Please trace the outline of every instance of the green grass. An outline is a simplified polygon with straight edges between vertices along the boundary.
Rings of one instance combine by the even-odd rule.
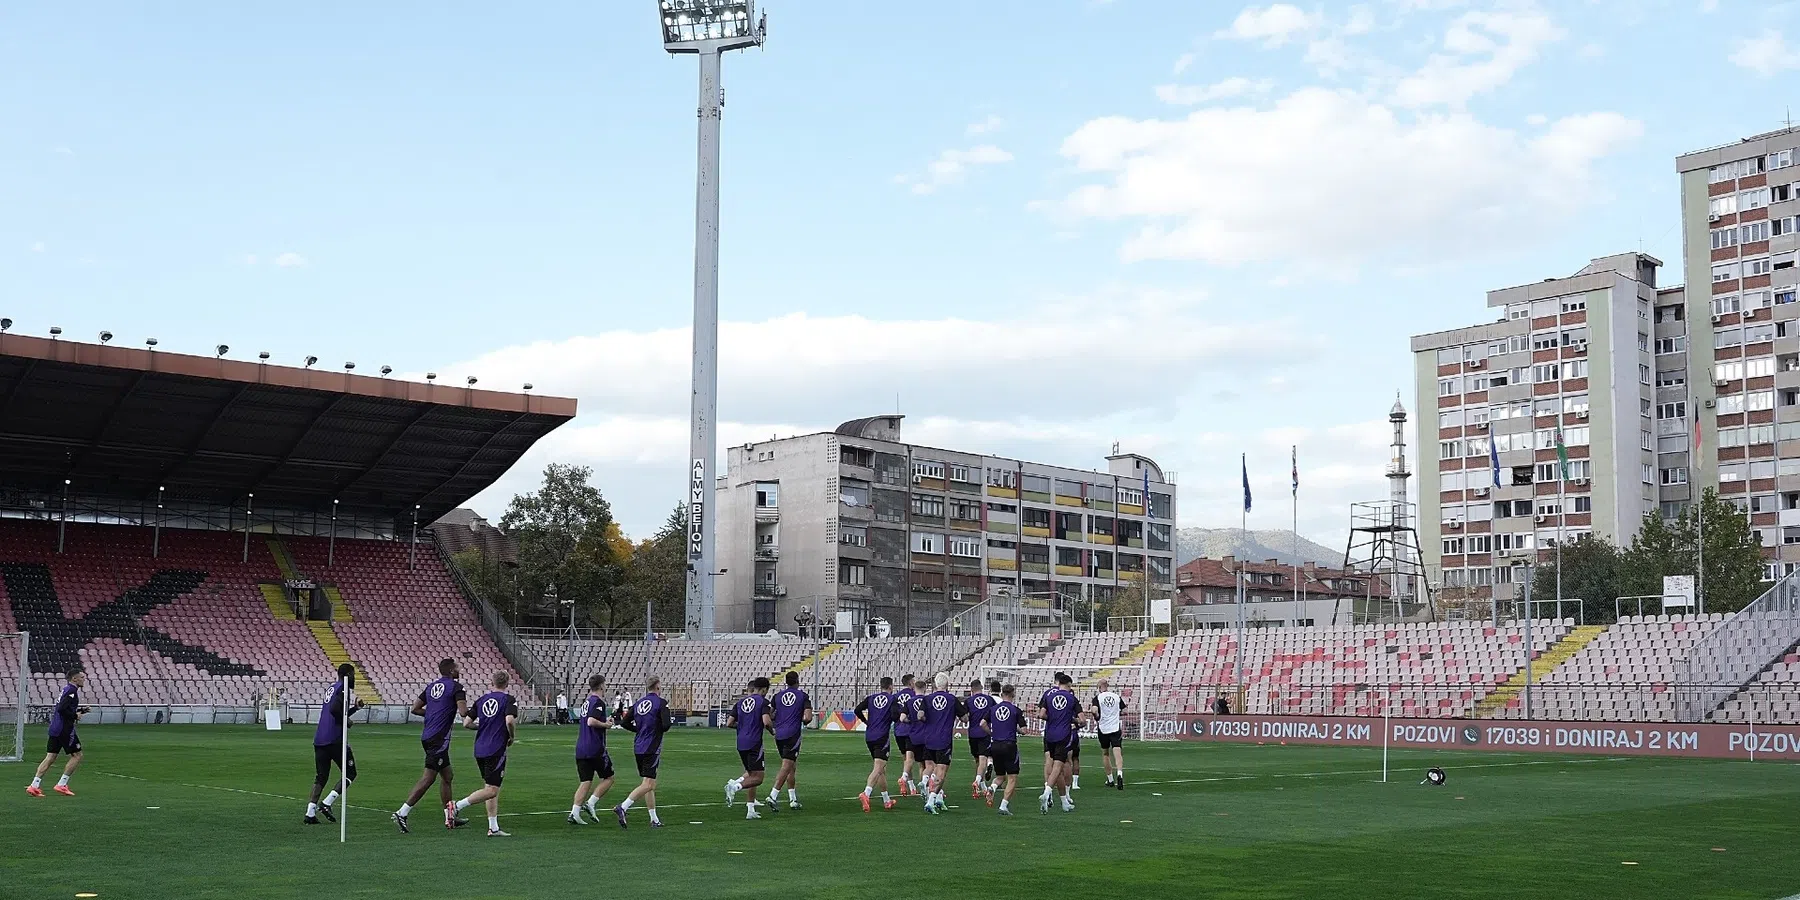
[[[1128,744],[1129,791],[1103,791],[1093,744],[1076,813],[1037,814],[1038,775],[1027,773],[1011,820],[966,799],[967,757],[952,771],[951,812],[930,818],[911,799],[892,812],[864,815],[853,801],[869,765],[858,735],[809,736],[800,771],[804,808],[750,823],[722,804],[720,785],[737,771],[730,733],[683,729],[669,735],[659,796],[667,828],[652,831],[638,812],[628,832],[609,824],[574,830],[564,822],[573,786],[572,729],[527,728],[511,756],[502,810],[512,839],[487,839],[478,827],[446,834],[428,800],[406,837],[387,820],[420,771],[416,729],[361,727],[353,735],[363,779],[353,788],[349,844],[339,846],[337,828],[299,823],[313,768],[309,727],[272,733],[250,728],[109,726],[84,728],[88,760],[74,782],[78,798],[25,796],[30,764],[0,766],[0,897],[15,900],[97,894],[98,898],[463,897],[499,898],[650,897],[1073,897],[1132,900],[1150,897],[1383,897],[1778,898],[1800,893],[1800,769],[1792,765],[1475,753],[1395,753],[1392,782],[1380,784],[1380,751],[1274,746]],[[477,785],[466,732],[455,744],[459,796]],[[1446,788],[1417,784],[1429,764],[1449,770]],[[614,801],[637,780],[622,768]],[[27,736],[32,749],[42,748],[42,729]]]

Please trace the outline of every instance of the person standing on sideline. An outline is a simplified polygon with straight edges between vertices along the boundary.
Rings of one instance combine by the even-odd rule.
[[[1000,689],[1000,701],[993,706],[991,718],[991,739],[989,747],[997,782],[1004,778],[1004,789],[998,811],[1000,815],[1011,816],[1010,801],[1016,788],[1020,766],[1018,743],[1018,730],[1023,714],[1014,702],[1015,690],[1013,686],[1007,685]]]
[[[567,694],[563,691],[559,690],[555,698],[556,718],[557,725],[564,725],[569,723],[569,704]]]
[[[317,817],[322,814],[328,822],[337,822],[332,808],[339,796],[339,791],[333,788],[320,802],[320,797],[334,764],[342,767],[340,774],[345,784],[354,783],[357,774],[353,752],[346,747],[350,719],[363,705],[360,700],[350,701],[346,686],[353,690],[355,667],[346,661],[337,668],[338,681],[334,682],[321,711],[315,731],[315,779],[303,823],[310,825],[320,824]]]
[[[1124,777],[1122,757],[1122,715],[1126,703],[1120,695],[1112,690],[1108,679],[1101,678],[1096,685],[1098,691],[1091,703],[1095,717],[1099,744],[1102,754],[1107,786],[1124,790]]]
[[[592,675],[588,682],[589,692],[581,709],[575,753],[575,758],[579,781],[568,821],[575,826],[588,824],[581,816],[584,797],[588,814],[598,822],[598,802],[609,790],[613,783],[615,771],[606,746],[606,731],[613,726],[604,693],[605,679],[600,675]]]
[[[764,747],[764,732],[774,730],[767,693],[772,685],[767,677],[758,677],[750,681],[746,692],[728,712],[726,726],[736,730],[737,747],[743,767],[743,774],[725,784],[725,793],[728,809],[734,804],[736,795],[741,791],[748,790],[749,796],[746,820],[760,819],[756,789],[763,782],[765,770]]]
[[[978,678],[971,681],[965,701],[968,721],[967,732],[970,752],[974,762],[974,775],[971,798],[985,797],[988,805],[992,806],[992,787],[983,782],[990,761],[991,725],[991,716],[994,698],[984,691],[983,682]]]
[[[797,796],[797,759],[800,751],[804,728],[813,721],[812,703],[808,693],[799,688],[799,673],[789,670],[784,677],[784,688],[776,693],[769,704],[772,712],[773,732],[781,762],[776,779],[766,800],[772,810],[778,806],[778,791],[786,786],[790,809],[797,810],[803,808]]]
[[[516,701],[506,690],[509,683],[508,673],[502,671],[494,674],[491,682],[493,690],[481,696],[465,718],[465,727],[477,731],[474,754],[484,786],[463,800],[445,805],[445,824],[447,829],[455,827],[456,814],[476,803],[484,803],[488,818],[488,837],[511,837],[498,826],[499,801],[507,759],[507,751],[516,738],[516,726],[519,713]]]
[[[627,828],[627,812],[641,797],[644,801],[652,828],[663,827],[656,810],[655,792],[660,761],[660,753],[664,736],[673,724],[672,715],[665,700],[659,695],[660,679],[652,675],[646,681],[646,693],[626,713],[624,724],[635,732],[634,749],[636,765],[641,782],[614,811],[621,828]]]
[[[886,770],[889,753],[889,732],[895,725],[897,706],[892,692],[893,682],[892,676],[883,676],[880,681],[880,689],[859,702],[854,714],[865,724],[865,737],[872,760],[872,768],[859,799],[864,812],[870,812],[873,792],[879,788],[883,809],[892,809],[896,803],[889,795]]]
[[[401,833],[409,833],[408,817],[435,780],[440,784],[440,802],[448,803],[454,800],[450,747],[453,724],[467,717],[468,713],[466,693],[459,681],[460,674],[458,665],[454,659],[444,658],[438,664],[440,678],[427,685],[412,705],[411,714],[425,717],[421,738],[424,755],[424,772],[405,802],[391,816]],[[458,820],[457,828],[467,824],[467,820]]]
[[[31,796],[42,797],[41,780],[59,755],[66,753],[70,757],[53,791],[72,798],[75,794],[69,786],[69,780],[79,767],[82,759],[82,748],[76,729],[79,718],[89,712],[89,708],[80,704],[79,692],[85,685],[85,673],[78,667],[73,667],[67,675],[67,682],[51,715],[45,756],[37,768],[33,778],[25,791]]]

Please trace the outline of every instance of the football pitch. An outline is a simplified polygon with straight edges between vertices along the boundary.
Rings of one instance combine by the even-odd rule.
[[[910,797],[892,811],[864,814],[853,800],[868,770],[867,754],[857,734],[810,734],[800,763],[802,811],[782,810],[752,823],[724,805],[720,786],[738,770],[730,732],[679,728],[667,738],[659,797],[665,827],[654,831],[638,809],[624,832],[612,820],[578,829],[565,823],[574,783],[573,728],[526,727],[510,756],[501,813],[511,838],[487,838],[476,807],[471,828],[445,832],[432,788],[404,836],[388,820],[421,771],[417,728],[359,726],[352,735],[361,775],[350,796],[348,844],[339,845],[337,826],[301,824],[312,773],[311,728],[105,727],[82,729],[88,757],[73,783],[78,797],[28,797],[23,790],[44,740],[42,728],[28,733],[29,762],[0,766],[0,896],[7,899],[434,897],[438,898],[706,897],[807,898],[1059,896],[1124,900],[1152,897],[1382,897],[1783,898],[1800,893],[1800,767],[1789,764],[1480,753],[1395,752],[1390,783],[1380,783],[1380,751],[1306,747],[1128,743],[1126,791],[1106,790],[1091,740],[1075,812],[1040,815],[1041,763],[1029,758],[1010,820],[968,796],[969,763],[960,740],[948,794],[953,810],[932,818]],[[454,745],[459,797],[479,786],[467,732]],[[637,783],[626,753],[608,807]],[[1429,765],[1448,770],[1447,786],[1419,784]]]

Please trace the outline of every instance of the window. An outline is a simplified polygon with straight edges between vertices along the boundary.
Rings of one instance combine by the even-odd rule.
[[[928,532],[913,532],[912,551],[917,553],[940,554],[944,552],[944,539],[942,535]]]
[[[1660,338],[1655,341],[1655,353],[1661,355],[1682,352],[1686,350],[1686,338],[1683,334],[1670,337]]]
[[[1682,467],[1661,468],[1661,485],[1678,485],[1687,483],[1687,469]],[[1720,480],[1724,480],[1723,474]]]
[[[1711,277],[1713,284],[1739,279],[1741,271],[1741,264],[1736,261],[1714,265],[1711,269]]]
[[[1641,384],[1648,385],[1652,383],[1652,372],[1650,366],[1643,364],[1639,364],[1639,379]]]
[[[777,482],[758,482],[755,487],[756,507],[761,508],[775,508],[779,506]]]
[[[1571,297],[1561,299],[1560,310],[1565,313],[1584,311],[1586,307],[1585,297]]]
[[[1772,341],[1777,335],[1772,323],[1765,323],[1756,325],[1747,325],[1742,329],[1744,344],[1750,344]]]
[[[1540,364],[1533,367],[1532,383],[1542,383],[1553,382],[1560,379],[1560,365],[1555,363]]]
[[[1756,391],[1746,394],[1747,409],[1751,411],[1773,410],[1775,403],[1775,396],[1774,391]]]
[[[945,506],[943,498],[929,495],[913,495],[911,501],[911,508],[913,515],[927,517],[940,518],[944,516]]]
[[[1586,378],[1588,374],[1588,361],[1584,359],[1574,359],[1563,363],[1563,379],[1577,379]],[[1648,350],[1647,336],[1640,335],[1641,350]]]
[[[1786,289],[1774,292],[1773,297],[1774,304],[1779,305],[1787,304],[1795,302],[1796,298],[1796,293],[1794,289]]]
[[[1046,476],[1028,475],[1022,476],[1020,489],[1025,492],[1035,493],[1048,495],[1051,490],[1051,479]]]
[[[1452,440],[1452,441],[1440,441],[1440,460],[1460,459],[1463,455],[1463,441]]]
[[[1742,307],[1741,297],[1734,295],[1715,298],[1711,301],[1712,315],[1717,316],[1740,312]]]
[[[1651,347],[1650,339],[1648,334],[1640,332],[1638,335],[1638,349],[1641,351],[1649,351]]]
[[[1771,258],[1763,257],[1743,262],[1743,273],[1745,277],[1768,274],[1772,272],[1773,264]]]
[[[1141,490],[1121,487],[1118,491],[1118,503],[1126,505],[1143,506],[1143,494]]]
[[[1658,324],[1684,320],[1684,307],[1679,305],[1657,307],[1655,320]]]
[[[1685,401],[1670,402],[1656,405],[1656,418],[1660,420],[1669,419],[1685,419],[1686,413]]]
[[[1766,187],[1744,191],[1738,195],[1738,205],[1740,210],[1752,210],[1768,206],[1770,193]]]
[[[865,564],[859,562],[839,561],[839,584],[861,586],[867,584],[867,569]]]
[[[1522,319],[1526,319],[1530,317],[1530,308],[1529,304],[1515,304],[1507,307],[1507,318],[1509,321]]]
[[[1783,202],[1793,199],[1792,184],[1783,184],[1770,187],[1771,195],[1771,202]]]
[[[1718,397],[1716,401],[1716,410],[1718,414],[1735,414],[1744,412],[1746,398],[1741,393]]]
[[[1737,246],[1739,233],[1737,227],[1730,227],[1711,231],[1711,249],[1715,250],[1724,249]]]
[[[964,465],[952,465],[948,467],[948,476],[950,480],[971,483],[973,482],[971,467]]]
[[[1559,335],[1555,332],[1544,332],[1531,335],[1533,350],[1553,349],[1559,346]]]
[[[1737,197],[1734,193],[1709,200],[1708,216],[1721,216],[1733,214],[1737,211]]]
[[[1467,422],[1471,425],[1481,425],[1486,424],[1489,420],[1490,412],[1489,408],[1482,407],[1478,407],[1467,410]]]
[[[1790,166],[1794,164],[1794,149],[1775,151],[1766,157],[1766,166],[1769,171]]]
[[[982,550],[979,542],[966,539],[957,539],[949,541],[949,554],[954,556],[978,558],[982,556]]]
[[[1739,227],[1739,244],[1745,244],[1769,240],[1770,234],[1769,223],[1765,220],[1746,224]]]
[[[1464,538],[1458,537],[1456,538],[1445,538],[1442,542],[1442,553],[1445,555],[1459,555],[1463,553],[1464,542]]]
[[[1655,387],[1675,387],[1685,385],[1685,370],[1672,370],[1656,373]]]
[[[1587,495],[1583,495],[1572,498],[1572,513],[1589,513],[1592,509],[1592,497]]]
[[[1796,229],[1796,221],[1794,216],[1770,219],[1771,235],[1793,234]],[[1786,267],[1779,263],[1775,266],[1778,269]]]
[[[1454,377],[1449,378],[1440,379],[1438,383],[1438,397],[1451,396],[1459,393],[1459,379]]]
[[[1650,463],[1641,463],[1641,480],[1643,484],[1652,484],[1656,483],[1655,472],[1654,466]]]
[[[950,518],[957,521],[972,522],[978,522],[981,517],[981,504],[975,501],[960,499],[953,499],[949,505]]]
[[[1760,156],[1755,158],[1740,160],[1709,168],[1709,183],[1717,183],[1758,174],[1764,171],[1765,158]]]
[[[1009,469],[987,468],[987,485],[1009,489],[1015,487],[1016,470]]]

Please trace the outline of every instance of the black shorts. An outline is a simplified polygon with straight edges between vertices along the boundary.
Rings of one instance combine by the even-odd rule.
[[[765,770],[764,751],[761,746],[754,749],[739,749],[744,772],[761,772]]]
[[[327,745],[315,745],[315,784],[322,785],[328,783],[331,767],[344,762],[346,767],[343,773],[348,781],[354,782],[356,778],[356,765],[353,750],[347,751],[347,764],[345,762],[346,750],[340,742]]]
[[[502,786],[506,762],[506,752],[502,752],[493,756],[475,758],[484,784],[497,788]]]
[[[991,756],[991,738],[987,737],[968,737],[971,757],[976,759]]]
[[[451,762],[448,738],[434,742],[421,740],[424,757],[424,768],[434,772],[441,772],[451,768]]]
[[[904,754],[913,752],[912,744],[909,736],[896,733],[894,736],[894,742],[897,749],[904,755]]]
[[[988,748],[992,759],[996,774],[1000,776],[1018,776],[1020,769],[1019,751],[1016,741],[993,741]]]
[[[46,746],[46,753],[52,755],[64,753],[73,755],[81,752],[82,748],[78,735],[75,731],[71,730],[69,734],[62,736],[49,735]]]
[[[1052,741],[1046,738],[1044,742],[1045,751],[1054,762],[1067,762],[1070,758],[1070,744],[1067,740],[1059,741]]]
[[[646,779],[656,779],[660,760],[660,751],[649,753],[641,753],[635,754],[636,765],[639,776]]]
[[[942,765],[950,765],[952,753],[950,748],[937,749],[927,748],[915,748],[914,752],[917,759],[926,763]]]
[[[610,779],[614,777],[614,768],[609,755],[603,754],[599,757],[579,758],[575,759],[580,782],[587,782],[592,780],[597,776],[602,779]]]
[[[1081,747],[1080,742],[1080,736],[1078,732],[1072,732],[1068,745],[1068,758],[1072,761],[1078,761]]]
[[[885,738],[878,741],[868,741],[867,743],[870,755],[872,759],[886,761],[889,757],[889,743]]]
[[[778,757],[784,760],[796,760],[800,751],[802,740],[802,735],[797,735],[787,739],[777,739]]]
[[[1107,732],[1100,732],[1098,736],[1099,745],[1102,750],[1117,749],[1122,747],[1122,730],[1109,733]]]

